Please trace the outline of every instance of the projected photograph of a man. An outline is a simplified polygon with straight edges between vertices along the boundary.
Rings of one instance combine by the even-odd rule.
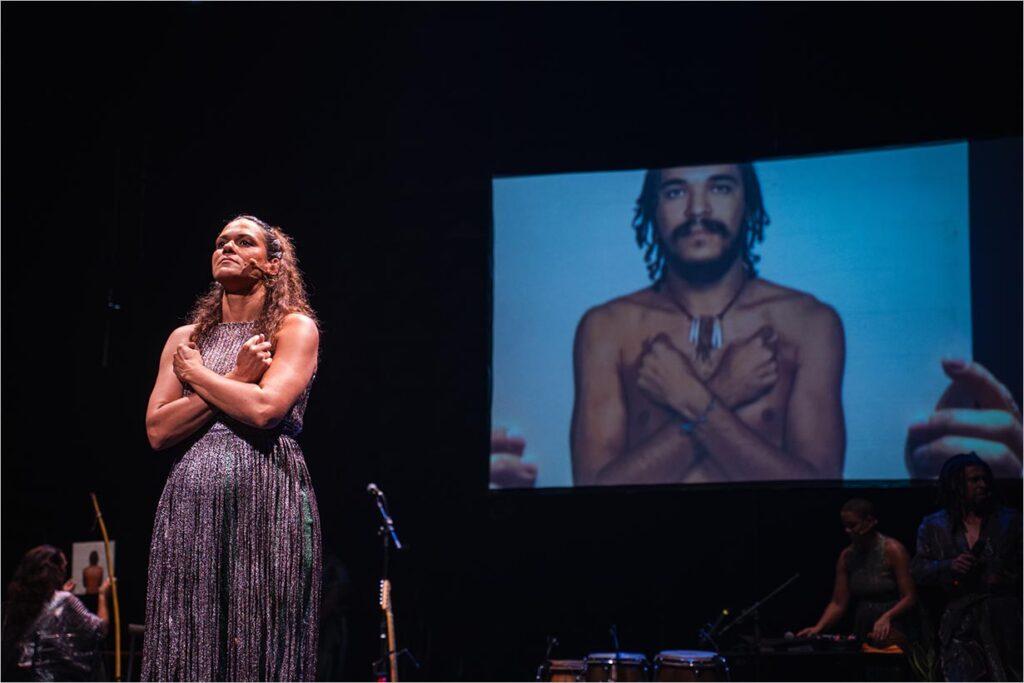
[[[579,322],[573,347],[574,395],[570,438],[574,485],[690,483],[751,480],[842,479],[846,440],[842,400],[845,342],[842,322],[834,309],[813,295],[758,277],[756,247],[765,237],[768,219],[757,174],[750,163],[652,169],[645,174],[632,225],[652,284],[588,309]]]

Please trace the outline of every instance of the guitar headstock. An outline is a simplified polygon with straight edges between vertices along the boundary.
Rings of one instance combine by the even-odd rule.
[[[391,585],[389,580],[385,579],[380,582],[380,605],[383,610],[387,611],[391,609]]]

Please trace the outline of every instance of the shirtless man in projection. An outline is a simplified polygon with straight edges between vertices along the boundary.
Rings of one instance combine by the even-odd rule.
[[[756,172],[750,163],[648,170],[633,223],[653,285],[590,309],[579,322],[574,345],[575,400],[570,434],[575,485],[818,479],[841,479],[846,441],[841,392],[845,353],[842,323],[835,310],[812,296],[756,277],[754,246],[763,239],[767,217]]]

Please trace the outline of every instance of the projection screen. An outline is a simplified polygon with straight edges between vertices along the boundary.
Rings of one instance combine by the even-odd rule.
[[[675,290],[663,280],[653,283],[633,223],[648,169],[494,178],[492,427],[523,439],[523,460],[537,467],[536,487],[570,487],[583,485],[717,483],[826,478],[828,480],[907,480],[903,454],[908,425],[931,408],[949,382],[939,363],[943,358],[972,358],[967,142],[753,162],[767,223],[751,250],[757,273],[686,270],[685,255],[716,239],[742,240],[745,220],[716,236],[713,226],[678,238],[683,260],[669,258],[663,272],[674,272]],[[670,227],[658,224],[658,215],[668,222],[675,202],[714,217],[729,211],[738,192],[746,203],[753,191],[738,163],[659,168],[649,239],[675,242],[675,237],[658,237]],[[734,387],[745,381],[743,368],[720,369],[731,348],[733,366],[744,366],[750,382],[763,382],[732,406],[708,387],[718,370]],[[674,353],[686,358],[687,390],[645,388],[639,374],[676,373]],[[659,457],[658,447],[684,450],[678,467],[644,469],[629,457]],[[721,306],[724,285],[744,288],[715,326],[715,311],[688,312],[680,300],[693,306]],[[786,458],[819,458],[825,464],[798,472]],[[694,408],[679,412],[663,394],[684,393]],[[622,476],[598,477],[621,464]],[[652,344],[663,330],[665,343],[652,353]],[[763,354],[775,354],[773,375]]]

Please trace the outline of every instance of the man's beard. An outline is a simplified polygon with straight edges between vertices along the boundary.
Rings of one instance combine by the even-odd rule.
[[[742,253],[745,237],[745,233],[741,230],[718,258],[711,261],[687,262],[680,258],[678,254],[663,243],[659,247],[665,251],[666,266],[684,280],[692,284],[710,284],[721,280]],[[671,231],[669,239],[671,244],[689,235],[698,223],[709,233],[718,235],[727,240],[731,234],[725,224],[716,220],[705,218],[687,220]]]
[[[990,490],[987,495],[979,499],[976,495],[968,504],[968,511],[972,512],[980,517],[985,517],[995,508],[995,498]]]

